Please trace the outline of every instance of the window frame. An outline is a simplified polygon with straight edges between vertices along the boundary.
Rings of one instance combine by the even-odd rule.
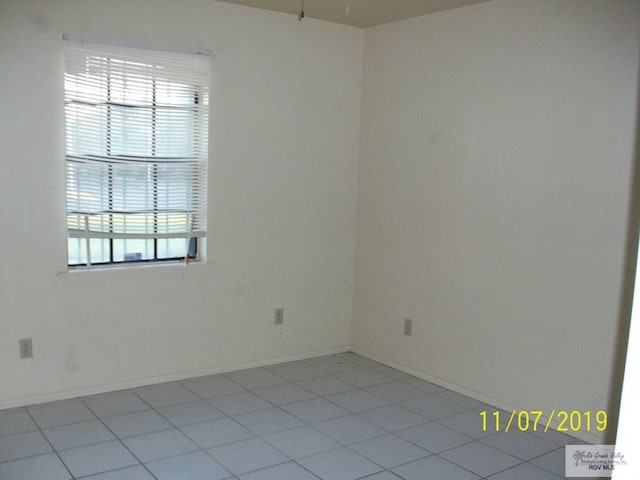
[[[115,184],[114,165],[109,164],[107,178],[107,200],[109,213],[105,214],[109,225],[104,237],[92,235],[72,235],[67,222],[67,269],[72,270],[111,266],[128,266],[198,261],[203,261],[203,246],[206,240],[206,210],[208,155],[208,119],[210,74],[207,70],[206,84],[184,83],[178,84],[192,89],[193,103],[184,105],[184,112],[192,111],[188,121],[193,122],[188,145],[200,155],[204,170],[203,178],[198,177],[196,181],[200,188],[194,188],[194,184],[186,180],[184,185],[187,204],[195,189],[198,195],[204,195],[204,219],[200,220],[205,229],[204,234],[192,236],[186,232],[184,237],[167,234],[160,234],[159,225],[163,211],[159,208],[160,200],[159,184],[161,179],[157,147],[159,140],[163,138],[158,132],[157,113],[168,106],[157,104],[158,88],[156,77],[149,77],[152,87],[152,103],[145,106],[151,113],[151,153],[147,156],[146,167],[151,170],[152,201],[153,207],[146,215],[151,215],[153,224],[153,232],[147,236],[132,236],[125,234],[118,234],[114,226]],[[122,251],[123,259],[116,259],[114,254],[117,250],[114,243],[119,240],[125,245],[128,240],[152,241],[152,254],[150,258],[127,258],[126,248]],[[111,89],[112,75],[110,67],[107,74],[106,123],[107,127],[105,133],[106,159],[112,155],[113,110],[114,104]],[[185,254],[180,256],[160,256],[159,242],[181,238],[185,241]],[[92,261],[91,240],[107,242],[108,260]],[[67,100],[67,88],[65,83],[65,138],[67,138],[70,123],[66,107],[72,101]],[[65,187],[67,198],[67,216],[80,214],[69,211],[69,182],[67,173],[67,183]],[[71,260],[71,252],[73,241],[78,242],[77,262]],[[69,150],[68,143],[65,143],[65,165],[69,168],[69,157],[74,155]],[[109,46],[105,46],[104,56],[110,64],[115,56],[106,50]],[[118,108],[140,108],[139,105],[118,103]],[[204,135],[205,139],[202,145],[195,139],[199,135]],[[89,215],[84,214],[85,222],[88,231]],[[94,46],[98,52],[101,46]],[[65,80],[68,74],[65,66]],[[204,194],[199,190],[204,186]],[[204,145],[203,151],[197,150]],[[165,52],[172,55],[176,52]]]

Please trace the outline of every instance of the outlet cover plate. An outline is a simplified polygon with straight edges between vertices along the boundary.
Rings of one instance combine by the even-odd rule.
[[[412,323],[413,323],[412,319],[406,318],[405,317],[404,326],[404,334],[408,336],[411,336],[412,334]]]
[[[33,358],[33,353],[32,338],[28,338],[19,340],[20,358],[22,359]]]
[[[277,308],[275,309],[274,320],[274,324],[277,325],[282,325],[284,322],[284,308]]]

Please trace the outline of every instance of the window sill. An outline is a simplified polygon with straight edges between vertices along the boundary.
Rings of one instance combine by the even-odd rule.
[[[212,271],[213,262],[192,262],[186,265],[182,262],[168,262],[166,263],[117,265],[101,266],[86,268],[83,267],[70,269],[66,271],[59,272],[55,275],[65,282],[106,281],[133,278],[168,277],[181,278],[185,278],[193,274],[201,275]]]

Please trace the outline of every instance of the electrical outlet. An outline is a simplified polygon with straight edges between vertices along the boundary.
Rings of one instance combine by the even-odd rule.
[[[277,325],[282,325],[284,321],[284,309],[282,308],[276,308],[275,311],[274,320],[274,324]]]
[[[22,359],[33,358],[33,350],[32,341],[31,337],[26,339],[19,339],[20,358]]]
[[[412,334],[412,323],[413,323],[412,319],[406,318],[405,317],[404,326],[404,334],[408,336],[411,336]]]

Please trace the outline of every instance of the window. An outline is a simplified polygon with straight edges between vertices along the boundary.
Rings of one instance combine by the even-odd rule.
[[[68,263],[70,267],[158,261],[197,259],[200,254],[202,239],[206,237],[206,189],[209,92],[209,60],[207,56],[104,46],[81,45],[65,47],[65,107],[66,197],[68,244]]]

